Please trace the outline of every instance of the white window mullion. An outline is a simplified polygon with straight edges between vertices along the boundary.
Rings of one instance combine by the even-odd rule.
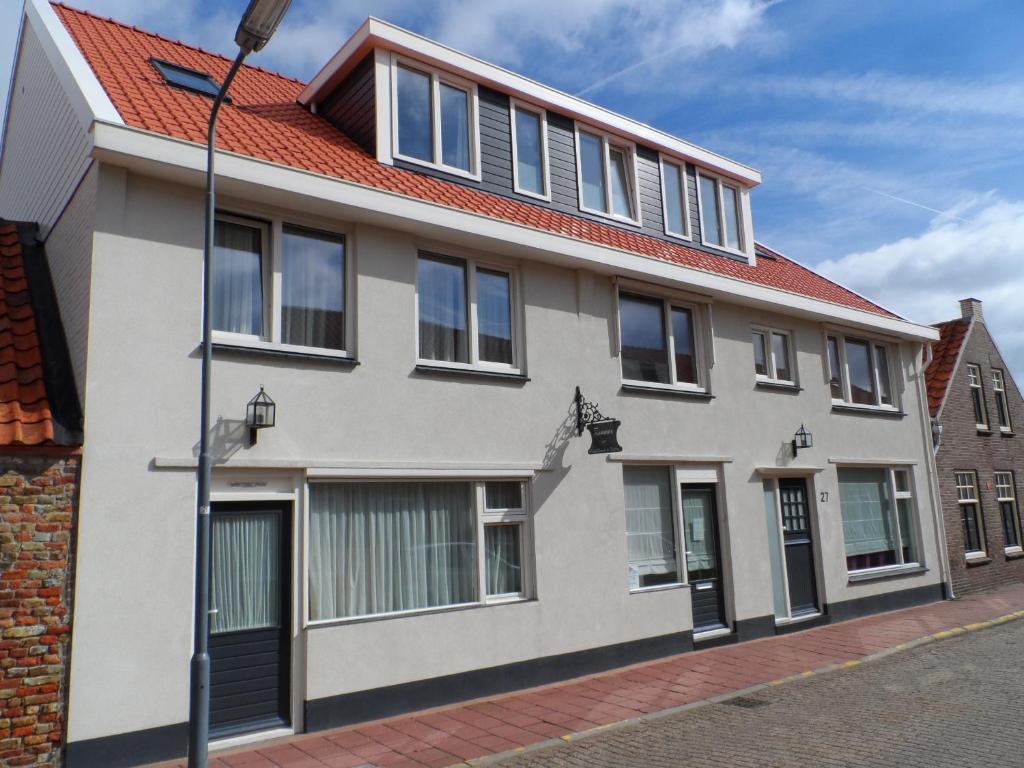
[[[887,473],[890,495],[892,501],[890,514],[891,518],[890,522],[895,532],[895,541],[896,557],[898,564],[903,565],[904,561],[902,541],[902,534],[899,521],[899,501],[895,477],[895,470],[890,468]]]
[[[467,332],[470,336],[469,342],[470,350],[470,363],[476,365],[479,361],[479,335],[477,331],[478,325],[477,291],[476,278],[476,266],[474,262],[467,260],[467,280],[468,284],[467,309]]]
[[[432,141],[433,154],[432,163],[437,165],[441,164],[442,153],[441,132],[441,114],[439,78],[436,72],[431,74],[431,119]]]
[[[714,183],[715,191],[718,202],[718,210],[717,210],[719,225],[719,229],[721,237],[721,246],[728,247],[728,237],[726,229],[725,210],[723,186],[720,179],[715,178]]]
[[[676,371],[675,343],[672,320],[672,308],[670,303],[666,301],[662,304],[663,324],[665,331],[667,343],[668,365],[669,370],[670,384],[674,386],[678,383],[678,379]]]
[[[673,507],[673,519],[676,530],[677,578],[681,584],[688,584],[687,545],[683,515],[681,492],[681,479],[679,475],[679,466],[675,465],[670,468],[670,481],[672,485],[671,495]]]
[[[486,544],[484,515],[485,511],[485,482],[475,482],[474,487],[474,514],[475,512],[478,564],[478,599],[480,603],[485,603],[487,599]]]
[[[602,155],[603,159],[602,170],[604,182],[605,202],[605,212],[610,215],[613,215],[612,199],[610,163],[610,147],[607,137],[601,136],[602,148]]]
[[[282,336],[282,326],[283,322],[282,311],[282,232],[283,228],[280,220],[276,220],[272,223],[268,257],[270,278],[267,284],[269,296],[265,297],[265,303],[268,308],[268,338],[273,343],[280,343]]]

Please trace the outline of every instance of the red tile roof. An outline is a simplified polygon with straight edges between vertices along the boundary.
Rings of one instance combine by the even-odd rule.
[[[971,325],[969,320],[956,319],[934,326],[940,331],[940,339],[933,344],[933,358],[925,373],[930,415],[936,417],[944,401],[950,382],[955,374],[961,348]]]
[[[231,88],[233,101],[220,114],[218,145],[228,151],[340,179],[626,251],[888,317],[895,315],[849,290],[778,254],[774,259],[759,259],[755,266],[683,246],[383,164],[323,118],[296,103],[304,83],[253,66],[243,66]],[[133,27],[58,4],[54,7],[127,125],[205,145],[210,99],[167,85],[149,61],[151,56],[210,73],[218,81],[226,75],[231,60]]]
[[[34,314],[30,298],[17,225],[0,220],[0,446],[54,444],[54,426],[43,375],[43,364]]]

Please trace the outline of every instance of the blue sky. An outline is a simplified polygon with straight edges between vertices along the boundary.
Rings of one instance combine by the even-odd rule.
[[[957,300],[969,295],[983,299],[986,318],[1020,385],[1024,386],[1024,63],[1024,4],[1017,0],[858,0],[644,0],[488,0],[297,0],[272,43],[251,61],[308,80],[367,15],[373,14],[645,122],[762,170],[765,182],[752,193],[756,238],[918,322],[934,322],[959,315]],[[234,28],[246,0],[75,0],[72,4],[208,48],[231,53]],[[7,89],[19,2],[3,0],[0,9],[0,88]]]

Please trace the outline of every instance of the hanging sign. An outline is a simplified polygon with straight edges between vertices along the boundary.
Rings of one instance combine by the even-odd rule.
[[[596,454],[620,452],[623,450],[617,439],[617,432],[621,422],[615,419],[606,419],[588,424],[587,428],[591,434],[592,444],[588,452],[590,454]]]

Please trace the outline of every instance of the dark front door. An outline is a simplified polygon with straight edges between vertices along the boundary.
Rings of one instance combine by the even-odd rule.
[[[214,504],[212,522],[212,551],[211,606],[215,611],[211,617],[210,653],[211,657],[210,717],[211,736],[218,737],[288,725],[290,721],[290,515],[286,506],[264,503]]]
[[[819,610],[815,578],[813,538],[810,521],[810,512],[806,480],[799,479],[780,479],[779,485],[791,616],[814,612]]]
[[[688,580],[691,586],[694,632],[707,631],[726,627],[717,518],[713,490],[708,488],[696,488],[683,485],[681,491],[682,508],[685,537]]]

